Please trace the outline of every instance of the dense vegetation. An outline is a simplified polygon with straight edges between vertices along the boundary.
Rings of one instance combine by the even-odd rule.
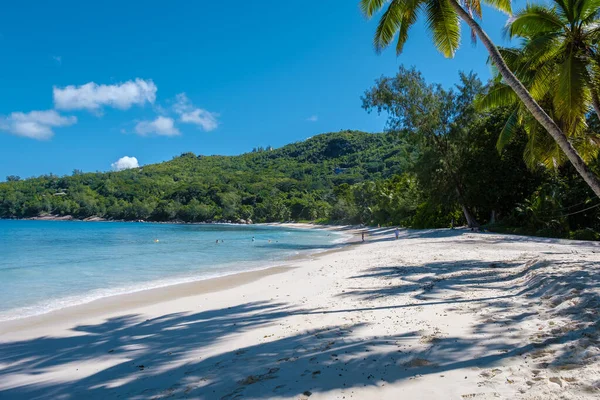
[[[486,111],[477,110],[475,99],[489,91],[474,75],[461,74],[460,85],[451,90],[426,83],[416,70],[401,68],[397,76],[379,79],[373,88],[366,92],[363,100],[365,109],[386,112],[389,124],[386,133],[374,134],[352,131],[323,134],[277,149],[268,148],[237,156],[201,156],[185,153],[168,162],[117,172],[83,173],[77,170],[70,176],[47,175],[25,180],[11,175],[0,187],[0,218],[24,218],[47,214],[84,218],[95,216],[118,220],[181,221],[194,222],[251,220],[255,222],[302,220],[408,226],[417,228],[444,227],[466,223],[472,226],[486,224],[493,229],[544,235],[595,239],[600,231],[600,210],[592,192],[569,164],[549,170],[541,163],[535,169],[527,168],[522,155],[529,143],[527,134],[514,135],[498,153],[496,142],[512,109],[499,107]],[[597,119],[591,115],[592,128],[598,127]]]
[[[464,20],[488,50],[495,73],[492,81],[484,85],[474,74],[460,74],[459,84],[450,89],[426,82],[418,71],[401,67],[396,76],[380,78],[362,97],[364,109],[385,114],[388,122],[386,132],[378,134],[350,131],[325,134],[277,149],[259,148],[250,153],[232,157],[183,154],[168,162],[120,172],[98,173],[74,172],[72,176],[59,177],[51,175],[25,180],[10,175],[0,186],[0,218],[26,218],[46,214],[84,218],[96,216],[108,219],[199,222],[210,221],[264,222],[302,220],[391,225],[425,228],[465,224],[474,228],[486,225],[489,229],[580,239],[600,239],[600,120],[600,28],[600,13],[597,0],[556,0],[538,5],[529,4],[507,23],[507,34],[522,41],[516,48],[497,48],[475,20],[481,18],[481,1],[510,14],[510,1],[417,0],[413,2],[361,0],[362,11],[369,17],[384,10],[374,37],[378,51],[397,40],[396,51],[401,52],[411,26],[424,13],[436,47],[446,56],[453,56],[460,42],[460,19]]]
[[[567,159],[590,188],[600,199],[600,178],[594,170],[594,160],[586,159],[591,146],[597,146],[598,142],[585,137],[585,123],[591,108],[600,116],[600,62],[598,45],[600,41],[600,8],[597,0],[555,0],[527,6],[507,22],[506,32],[512,37],[522,38],[519,48],[499,49],[481,27],[483,2],[511,16],[513,3],[509,0],[424,0],[404,1],[360,0],[363,13],[369,18],[383,10],[374,38],[375,48],[380,51],[396,40],[396,52],[400,54],[409,36],[410,27],[423,15],[436,48],[447,57],[453,57],[461,42],[460,19],[470,27],[473,41],[480,39],[489,54],[489,60],[496,72],[496,82],[501,88],[490,102],[499,105],[511,104],[516,109],[508,119],[502,138],[510,136],[516,126],[524,128],[527,134],[545,142],[541,148],[534,143],[533,150],[539,152],[526,159],[544,158]],[[553,146],[560,153],[551,155]]]
[[[395,134],[369,134],[352,130],[322,135],[278,149],[260,149],[238,156],[197,156],[192,153],[186,153],[167,162],[119,172],[97,173],[82,173],[76,170],[72,176],[61,177],[50,175],[24,180],[12,176],[0,185],[0,218],[21,218],[32,217],[45,213],[83,218],[97,216],[113,219],[162,221],[177,220],[193,222],[223,220],[285,221],[292,219],[315,220],[329,217],[336,207],[334,188],[344,187],[366,181],[387,178],[400,174],[407,168],[414,151]]]

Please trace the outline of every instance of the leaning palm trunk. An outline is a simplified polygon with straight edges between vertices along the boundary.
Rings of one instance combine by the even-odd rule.
[[[491,59],[506,82],[513,90],[533,116],[547,131],[553,138],[581,176],[600,199],[600,181],[596,175],[592,172],[568,140],[566,136],[553,120],[538,104],[524,86],[509,69],[497,48],[475,20],[471,16],[456,0],[448,0],[452,7],[477,35],[488,51]]]

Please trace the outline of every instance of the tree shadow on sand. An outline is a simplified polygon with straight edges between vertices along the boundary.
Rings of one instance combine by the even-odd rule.
[[[341,294],[345,299],[361,301],[362,306],[334,310],[301,309],[284,303],[266,302],[247,303],[228,308],[191,313],[178,313],[147,320],[138,315],[125,315],[93,325],[77,326],[71,337],[44,337],[0,344],[0,399],[24,399],[189,398],[214,399],[294,397],[398,382],[429,374],[441,374],[465,368],[493,369],[508,358],[522,357],[540,368],[578,368],[600,360],[585,349],[598,344],[600,324],[598,319],[600,278],[598,263],[548,263],[542,260],[532,259],[516,262],[482,263],[474,260],[457,263],[436,262],[424,265],[374,268],[350,279],[368,283],[373,278],[376,286],[360,287]],[[220,346],[251,330],[283,324],[285,318],[342,313],[353,315],[361,311],[428,306],[444,304],[451,308],[466,304],[479,311],[472,335],[486,334],[487,340],[439,335],[424,337],[422,332],[413,331],[376,337],[357,337],[356,332],[368,328],[370,323],[364,322],[306,330],[293,335],[276,337],[266,334],[253,341],[254,345],[218,351]],[[524,334],[517,329],[521,323],[535,317],[549,321],[545,329]],[[467,290],[507,289],[512,289],[494,296],[461,296]],[[98,366],[86,375],[79,375],[76,369],[84,361]],[[388,296],[388,305],[368,307],[368,300]],[[51,379],[54,369],[70,370],[73,376]],[[411,303],[393,304],[399,295],[411,297]],[[543,303],[544,316],[532,311],[532,304]]]
[[[535,361],[537,368],[550,368],[558,371],[576,369],[600,361],[600,263],[592,261],[548,261],[537,257],[527,260],[484,262],[473,260],[450,262],[436,262],[419,265],[389,266],[373,268],[350,278],[360,280],[362,286],[340,293],[339,297],[360,299],[362,303],[383,298],[389,301],[400,296],[408,297],[409,301],[395,305],[330,311],[337,312],[371,311],[384,308],[408,308],[447,305],[445,311],[476,314],[479,322],[471,330],[474,335],[485,334],[490,342],[499,343],[498,347],[485,347],[485,351],[503,351],[505,356],[518,355]],[[537,323],[533,330],[522,332],[522,323],[531,320]],[[448,338],[439,338],[439,347],[443,351]],[[365,279],[370,279],[372,285],[365,287]]]
[[[62,338],[46,337],[22,342],[8,343],[3,346],[2,365],[10,365],[1,370],[4,382],[0,387],[0,398],[55,398],[64,399],[87,398],[200,398],[204,399],[267,398],[278,396],[297,396],[370,386],[380,386],[429,374],[437,374],[468,367],[490,368],[505,358],[541,349],[558,339],[547,339],[539,343],[509,348],[500,338],[486,345],[456,337],[448,337],[430,341],[417,346],[410,346],[420,335],[416,332],[357,340],[351,333],[365,327],[364,323],[311,330],[296,335],[273,339],[265,338],[265,342],[205,357],[194,355],[194,350],[225,340],[228,336],[253,327],[268,326],[287,314],[318,313],[314,310],[292,310],[280,303],[253,303],[231,308],[188,315],[174,314],[158,319],[139,321],[137,316],[130,315],[109,320],[101,324],[76,328],[85,336]],[[19,383],[18,378],[45,373],[55,367],[68,367],[71,362],[89,360],[100,363],[111,358],[118,360],[113,366],[102,368],[86,377],[73,376],[69,381],[40,381],[30,384]],[[488,355],[472,357],[473,353],[481,353],[482,347]],[[580,336],[587,331],[576,331],[570,335]]]

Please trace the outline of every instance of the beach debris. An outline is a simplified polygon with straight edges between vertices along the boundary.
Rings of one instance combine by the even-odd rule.
[[[267,373],[259,375],[250,375],[244,379],[238,382],[241,385],[245,385],[245,386],[249,385],[266,380],[275,378],[274,374],[279,371],[279,368],[270,368]]]
[[[553,377],[549,378],[549,381],[558,385],[562,388],[563,387],[563,383],[560,377]]]

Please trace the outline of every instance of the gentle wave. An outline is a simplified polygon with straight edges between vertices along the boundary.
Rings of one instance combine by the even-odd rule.
[[[135,244],[117,242],[108,249],[97,249],[105,244],[92,241],[93,251],[85,249],[87,235],[99,235],[93,228],[84,228],[87,232],[77,232],[79,238],[68,240],[70,224],[43,226],[41,234],[48,238],[48,229],[54,230],[53,234],[67,235],[57,244],[53,241],[49,248],[60,253],[67,251],[75,252],[64,259],[42,258],[48,261],[45,265],[36,254],[30,254],[33,258],[29,265],[27,250],[7,252],[8,256],[12,254],[15,264],[8,262],[0,265],[0,274],[10,274],[1,287],[10,291],[11,283],[25,287],[26,279],[40,279],[38,269],[59,270],[56,286],[60,286],[60,274],[65,274],[64,288],[57,287],[45,297],[34,301],[16,287],[12,296],[23,296],[23,304],[0,311],[0,321],[14,320],[43,314],[109,297],[238,274],[244,272],[264,270],[277,265],[287,265],[293,262],[290,258],[301,255],[310,255],[337,247],[352,235],[345,233],[331,232],[320,230],[282,230],[278,228],[258,229],[227,227],[225,232],[219,230],[219,235],[225,238],[224,242],[233,247],[231,252],[215,253],[216,245],[212,241],[216,231],[211,226],[207,233],[203,230],[165,231],[164,224],[159,225],[158,230],[173,247],[157,254],[177,256],[176,264],[171,258],[173,274],[154,279],[148,278],[161,270],[161,266],[148,261],[148,256],[137,263],[143,266],[139,271],[126,266],[121,270],[113,266],[110,271],[104,271],[111,263],[112,258],[101,255],[110,250],[114,253],[123,252],[130,266],[134,265],[136,255],[142,255],[135,246],[147,246],[144,240]],[[70,281],[69,271],[62,271],[70,262],[84,277],[87,286],[96,284],[100,287],[74,294],[63,293],[70,290],[68,286],[77,287],[77,282]],[[27,227],[21,226],[11,232],[13,244],[19,246],[14,235],[19,236],[19,229],[26,239],[40,240]],[[116,225],[120,229],[146,237],[158,236],[158,232],[149,232],[144,228]],[[114,282],[122,272],[123,280],[104,288],[109,283],[100,281],[108,277]],[[249,247],[248,236],[260,236],[260,241]],[[79,240],[84,248],[73,248],[73,240]],[[195,235],[197,249],[190,245],[191,239],[189,235]],[[225,260],[220,258],[234,257],[232,253],[237,253],[238,261]],[[209,265],[197,265],[199,257]],[[97,263],[91,266],[85,264],[91,260]],[[204,236],[210,236],[211,247]],[[128,282],[135,276],[136,283]],[[123,261],[117,258],[112,264]],[[109,237],[114,233],[108,228]],[[8,297],[15,304],[15,297]],[[244,256],[250,261],[243,260]],[[140,278],[138,283],[137,272]]]

